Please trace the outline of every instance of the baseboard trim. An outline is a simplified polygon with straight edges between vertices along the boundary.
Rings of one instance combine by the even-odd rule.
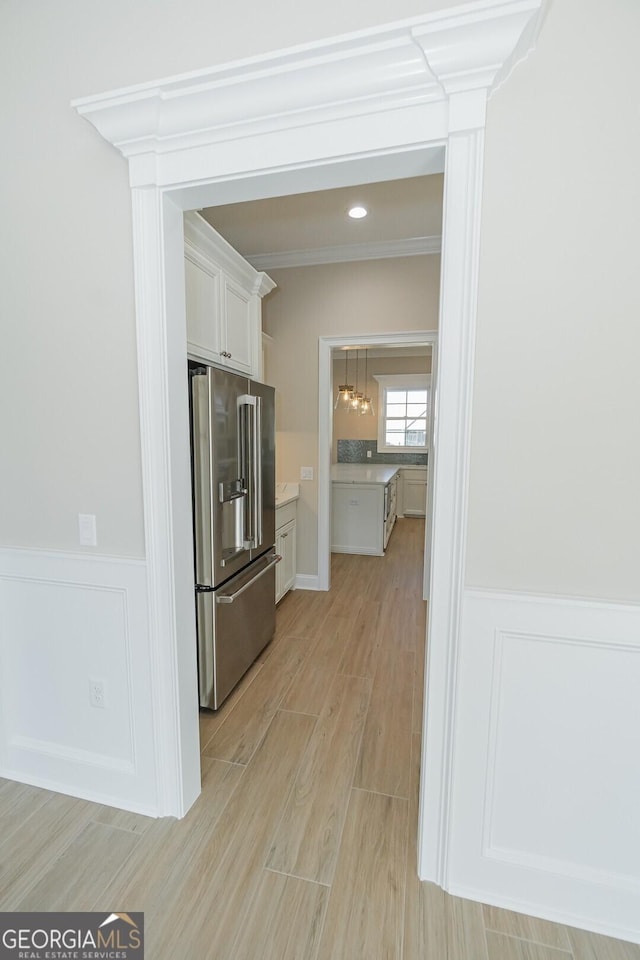
[[[318,591],[322,590],[320,583],[320,579],[318,575],[312,575],[298,574],[296,576],[294,588],[295,589]]]
[[[543,905],[493,894],[491,891],[481,890],[462,884],[451,883],[447,888],[447,892],[451,895],[524,914],[557,923],[633,943],[640,943],[640,935],[638,930],[620,926],[599,922],[583,915],[553,910]]]
[[[29,752],[50,759],[63,761],[72,763],[78,766],[92,766],[130,775],[135,775],[136,769],[133,761],[95,752],[65,746],[65,745],[18,735],[11,737],[8,743],[8,747]]]
[[[384,556],[384,550],[381,551],[373,548],[367,548],[339,545],[331,545],[331,553],[340,553],[353,555],[374,556]]]
[[[121,806],[118,798],[105,794],[75,786],[71,789],[65,784],[50,778],[35,776],[0,766],[0,777],[12,781],[26,784],[41,789],[88,801],[94,803],[137,814],[157,819],[159,814],[154,807],[136,803],[135,801],[127,801],[126,807]]]

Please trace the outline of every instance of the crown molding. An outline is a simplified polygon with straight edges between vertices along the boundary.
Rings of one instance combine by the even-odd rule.
[[[441,236],[434,236],[410,238],[387,241],[375,241],[363,243],[329,246],[310,249],[295,250],[261,254],[245,254],[246,259],[258,270],[267,270],[281,268],[308,266],[346,262],[439,254],[441,250]]]
[[[196,212],[187,212],[184,216],[184,234],[185,246],[206,257],[210,258],[253,293],[261,297],[275,288],[275,282],[258,268],[253,265],[236,250],[206,221]]]
[[[436,19],[413,27],[411,31],[413,38],[423,51],[430,70],[436,78],[447,96],[479,90],[490,92],[500,85],[518,62],[526,57],[531,50],[541,22],[544,4],[541,0],[504,0],[496,3],[470,4],[466,7],[441,12]]]
[[[270,133],[292,127],[382,113],[387,110],[445,102],[453,94],[468,94],[464,109],[458,109],[455,124],[459,129],[483,125],[486,95],[527,51],[539,26],[543,0],[478,0],[463,6],[298,47],[72,101],[72,106],[127,158],[172,154],[250,135]],[[158,182],[154,162],[143,167],[147,182]]]

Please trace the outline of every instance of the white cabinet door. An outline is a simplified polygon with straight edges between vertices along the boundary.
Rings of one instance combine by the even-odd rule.
[[[333,482],[332,487],[332,527],[331,550],[337,552],[381,556],[384,552],[384,487],[380,484],[356,484]]]
[[[296,574],[296,519],[290,521],[276,531],[276,552],[283,558],[276,567],[276,602],[278,602],[285,593],[294,586]]]
[[[221,272],[214,264],[192,251],[188,251],[185,256],[185,284],[188,354],[192,359],[203,360],[220,363],[222,359],[221,352],[220,298]]]
[[[403,516],[410,516],[422,517],[426,515],[427,473],[427,468],[419,468],[405,469],[401,470],[402,478],[402,485],[401,508],[397,511]]]
[[[223,281],[222,334],[224,360],[227,365],[250,376],[255,375],[254,366],[255,347],[259,333],[259,323],[255,324],[255,298],[231,279],[225,275]]]
[[[403,471],[403,515],[423,517],[426,515],[426,505],[427,483],[426,478],[422,478],[420,475],[423,471]]]

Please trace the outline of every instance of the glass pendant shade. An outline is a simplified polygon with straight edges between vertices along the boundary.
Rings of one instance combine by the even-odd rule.
[[[363,394],[357,391],[353,392],[353,390],[350,399],[349,408],[349,412],[355,413],[359,413],[362,400],[363,400]]]
[[[374,416],[374,410],[372,401],[370,397],[363,397],[361,402],[359,411],[360,415],[367,415]]]
[[[343,384],[338,387],[338,391],[334,406],[334,410],[338,410],[340,409],[345,410],[349,409],[351,396],[353,392],[353,385],[347,384]]]

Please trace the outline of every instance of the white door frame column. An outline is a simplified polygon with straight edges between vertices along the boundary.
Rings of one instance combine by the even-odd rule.
[[[205,206],[430,172],[433,156],[446,147],[438,396],[435,405],[438,456],[434,465],[434,527],[428,671],[420,823],[420,875],[446,886],[450,787],[453,757],[456,666],[463,573],[482,171],[482,142],[487,94],[529,50],[539,25],[542,0],[481,0],[463,6],[254,59],[74,101],[75,108],[128,159],[133,202],[139,388],[150,627],[155,686],[153,704],[158,814],[183,816],[199,792],[199,775],[188,456],[188,426],[185,374],[186,350],[181,211]]]

